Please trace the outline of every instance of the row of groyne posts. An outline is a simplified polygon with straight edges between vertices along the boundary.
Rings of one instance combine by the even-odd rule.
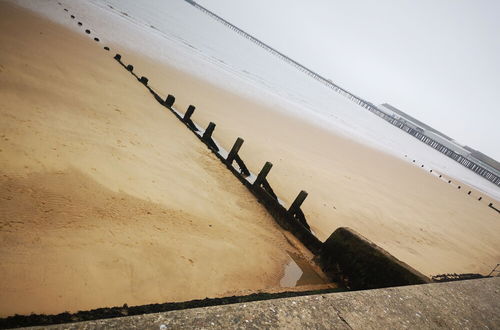
[[[322,246],[322,242],[312,234],[310,227],[301,208],[302,204],[308,195],[306,191],[300,191],[296,198],[288,209],[284,207],[266,178],[273,166],[271,162],[266,162],[257,176],[251,173],[238,153],[244,142],[242,138],[238,137],[229,152],[220,146],[212,137],[216,124],[211,121],[205,130],[195,124],[192,118],[196,108],[194,105],[190,105],[187,109],[184,114],[179,111],[174,107],[175,97],[169,94],[164,98],[149,86],[149,78],[137,75],[132,64],[125,64],[122,60],[121,54],[117,54],[113,57],[118,63],[135,77],[152,95],[159,104],[166,108],[178,118],[201,141],[214,153],[217,157],[257,198],[282,227],[290,231],[312,252],[316,254],[320,252]],[[85,33],[90,35],[92,33],[90,29],[85,29]],[[100,42],[100,38],[94,37],[94,41]],[[83,23],[78,21],[78,26],[83,27]],[[71,19],[76,19],[75,15],[71,14]],[[105,46],[104,49],[109,52],[109,47]],[[69,12],[67,8],[63,8],[65,12]],[[61,2],[57,3],[62,6]]]
[[[436,172],[431,169],[430,168],[429,173],[433,174],[439,178],[440,179],[448,183],[449,184],[454,184],[451,179],[447,178],[446,179],[443,175]],[[489,207],[499,213],[500,213],[500,209],[494,206],[492,202],[491,201],[488,205],[488,207]],[[461,188],[462,190],[462,186],[460,185],[455,184],[456,188],[460,190]],[[482,202],[483,198],[482,196],[478,196],[477,200]],[[467,193],[468,196],[471,196],[473,190],[469,190]],[[423,169],[425,168],[424,163],[419,166]],[[417,165],[415,159],[414,158],[411,162]],[[405,158],[409,157],[405,154]]]
[[[308,195],[306,191],[300,191],[296,198],[288,209],[283,206],[267,179],[267,177],[273,165],[269,162],[266,162],[257,176],[252,174],[240,156],[239,152],[245,140],[240,137],[237,138],[229,152],[213,139],[213,134],[217,124],[211,121],[205,129],[198,126],[192,119],[196,107],[190,104],[184,114],[174,107],[175,99],[173,95],[169,94],[164,98],[149,86],[149,79],[144,76],[140,76],[135,73],[133,65],[123,63],[121,54],[117,54],[113,57],[119,64],[133,75],[139,82],[145,86],[159,104],[166,108],[173,114],[202,142],[213,152],[216,156],[233,174],[241,183],[251,191],[280,225],[285,229],[291,232],[309,249],[317,255],[321,250],[322,242],[313,235],[307,222],[304,214],[301,209],[302,204]]]
[[[121,54],[115,54],[114,59],[136,79],[140,84],[146,88],[158,103],[169,111],[193,133],[200,141],[204,143],[238,180],[254,195],[281,227],[290,232],[315,255],[315,259],[324,271],[332,280],[343,284],[350,289],[366,289],[413,284],[430,283],[430,279],[416,270],[400,261],[370,241],[351,229],[343,227],[336,229],[325,242],[321,242],[312,232],[301,207],[307,196],[307,192],[301,191],[287,210],[273,190],[267,178],[273,163],[266,162],[257,176],[251,173],[239,155],[239,151],[244,143],[243,139],[238,137],[229,152],[220,146],[213,138],[213,133],[217,124],[210,122],[206,129],[202,129],[192,120],[196,107],[190,104],[184,114],[174,108],[175,98],[171,93],[164,97],[150,87],[148,78],[135,74],[133,65],[124,63]],[[90,35],[91,31],[86,28],[85,33]],[[100,38],[95,37],[93,41],[100,42]],[[110,47],[104,46],[105,51],[109,51]],[[72,19],[76,19],[74,15],[70,15]],[[78,22],[79,27],[84,25]]]
[[[221,23],[250,41],[286,62],[328,87],[362,107],[377,115],[393,125],[399,128],[466,167],[498,186],[500,186],[500,177],[494,173],[480,165],[458,154],[436,141],[426,136],[414,129],[408,126],[403,122],[388,115],[369,102],[359,97],[335,84],[331,81],[304,66],[285,55],[230,23],[221,17],[202,6],[191,0],[185,0],[185,1]]]

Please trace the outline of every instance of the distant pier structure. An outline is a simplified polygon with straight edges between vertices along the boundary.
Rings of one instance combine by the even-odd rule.
[[[497,162],[482,154],[470,148],[461,146],[450,138],[429,126],[428,126],[397,109],[387,104],[380,105],[380,108],[333,83],[332,81],[309,69],[230,23],[221,17],[192,0],[184,0],[188,3],[252,42],[316,80],[331,89],[378,116],[452,159],[456,161],[491,182],[500,187],[500,167]]]
[[[367,108],[380,117],[438,151],[459,163],[498,186],[500,186],[500,164],[494,160],[479,152],[469,147],[461,145],[448,136],[421,122],[400,110],[386,103],[378,107]]]

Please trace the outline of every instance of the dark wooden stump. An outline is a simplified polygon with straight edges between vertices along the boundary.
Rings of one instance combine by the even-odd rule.
[[[175,97],[173,95],[169,94],[165,100],[165,106],[169,108],[171,108],[175,102]]]
[[[237,155],[244,141],[242,138],[238,137],[233,146],[227,157],[226,162],[229,166],[231,164]]]

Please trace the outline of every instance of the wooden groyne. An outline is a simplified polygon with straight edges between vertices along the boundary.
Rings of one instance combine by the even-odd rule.
[[[269,162],[265,163],[258,175],[254,175],[248,168],[239,153],[245,141],[239,136],[228,153],[212,136],[217,124],[210,122],[205,130],[194,122],[193,117],[196,107],[190,104],[184,113],[175,107],[175,96],[169,94],[163,96],[149,85],[149,79],[136,73],[133,64],[123,62],[122,54],[116,54],[113,59],[136,79],[153,97],[159,104],[170,112],[190,130],[226,167],[257,199],[282,228],[290,232],[308,249],[316,256],[315,260],[320,262],[320,267],[331,270],[335,267],[334,277],[341,276],[346,286],[355,288],[351,284],[357,282],[359,276],[366,277],[354,267],[346,267],[346,272],[339,268],[340,264],[330,264],[336,258],[320,258],[328,254],[325,243],[321,242],[313,233],[303,212],[301,206],[309,194],[305,191],[300,191],[291,205],[287,209],[274,191],[267,177],[273,165]],[[355,234],[348,238],[352,244],[346,245],[344,250],[349,253],[351,247],[356,247],[355,251],[351,251],[351,255],[371,254],[370,249],[359,248],[360,244],[364,246],[367,240]],[[426,281],[420,281],[407,280],[394,277],[384,282],[370,281],[370,287],[382,287],[390,284],[394,285],[426,283]],[[334,233],[329,239],[329,245],[336,241],[338,236]],[[387,261],[391,263],[397,259],[393,258]],[[383,255],[391,256],[384,251]],[[109,51],[109,47],[105,47],[105,51]],[[370,242],[369,246],[376,246]],[[371,271],[378,271],[374,267]]]
[[[282,203],[266,178],[273,165],[269,162],[265,163],[258,175],[254,175],[248,168],[239,154],[244,142],[242,138],[238,137],[229,152],[228,152],[214,140],[213,133],[216,127],[216,123],[210,122],[206,129],[201,128],[193,119],[196,107],[190,104],[184,113],[174,107],[175,97],[170,94],[163,97],[149,85],[149,78],[135,74],[133,65],[124,63],[120,54],[116,54],[113,58],[143,86],[147,89],[158,103],[178,118],[200,141],[204,143],[238,180],[254,195],[281,227],[290,232],[301,241],[304,246],[317,256],[316,260],[320,262],[320,266],[336,277],[341,276],[348,287],[357,288],[364,288],[362,285],[352,283],[365,283],[371,287],[381,287],[391,285],[426,283],[428,280],[419,273],[408,266],[405,271],[415,275],[399,277],[393,274],[383,281],[379,281],[375,278],[368,280],[366,273],[378,271],[376,267],[368,266],[362,272],[359,268],[347,266],[341,262],[335,261],[335,257],[328,257],[332,244],[339,240],[345,253],[358,256],[364,259],[363,255],[373,255],[373,249],[365,247],[375,247],[377,246],[360,235],[348,229],[342,228],[334,232],[326,242],[322,243],[313,233],[301,208],[308,194],[304,191],[300,191],[295,199],[288,209]],[[377,255],[396,268],[404,264],[385,251],[377,247]],[[339,235],[339,230],[343,232],[349,231],[350,235]],[[490,202],[489,207],[498,211]],[[104,50],[109,51],[109,47],[105,46]],[[99,37],[93,39],[99,42]],[[350,241],[349,245],[344,243]],[[356,251],[351,251],[353,247]]]
[[[438,151],[459,163],[489,181],[500,187],[500,176],[474,161],[466,158],[409,126],[399,120],[388,115],[373,104],[350,92],[310,69],[299,63],[251,35],[235,26],[226,20],[192,0],[184,0],[188,3],[211,17],[245,38],[309,76],[322,84],[383,119],[423,142]]]

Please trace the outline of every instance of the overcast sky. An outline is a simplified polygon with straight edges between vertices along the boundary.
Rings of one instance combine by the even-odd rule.
[[[500,0],[361,0],[357,1],[313,0],[198,0],[196,1],[264,42],[354,93],[376,104],[387,102],[425,122],[462,143],[477,149],[500,161],[500,107],[496,98],[500,96]]]

